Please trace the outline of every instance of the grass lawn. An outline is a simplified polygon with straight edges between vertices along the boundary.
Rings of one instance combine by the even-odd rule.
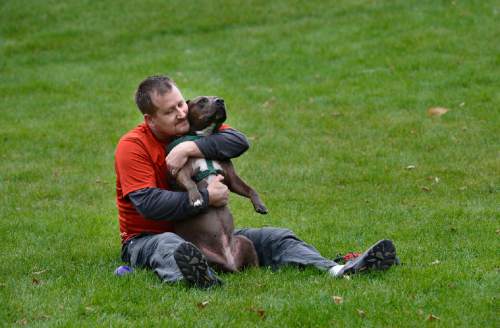
[[[375,0],[315,1],[47,1],[3,0],[0,4],[0,266],[0,326],[119,326],[302,327],[387,326],[499,327],[500,150],[500,5],[498,1],[380,1]],[[238,227],[286,226],[330,258],[345,251],[360,251],[382,238],[393,238],[403,265],[386,272],[335,280],[313,269],[255,269],[234,275],[222,275],[226,286],[209,292],[163,284],[150,272],[141,270],[120,279],[112,274],[120,263],[120,243],[115,202],[114,149],[119,138],[142,120],[131,98],[140,80],[158,72],[174,77],[186,98],[202,95],[221,95],[229,106],[229,123],[246,134],[253,147],[234,162],[240,174],[259,191],[271,213],[264,217],[254,213],[250,201],[231,195],[231,207]],[[450,109],[442,116],[429,117],[426,109],[437,106]]]

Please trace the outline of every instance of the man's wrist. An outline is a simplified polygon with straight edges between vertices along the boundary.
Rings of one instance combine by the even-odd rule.
[[[196,143],[192,141],[187,141],[181,144],[182,147],[183,145],[182,151],[183,149],[185,155],[188,157],[203,157],[203,153],[200,150]]]

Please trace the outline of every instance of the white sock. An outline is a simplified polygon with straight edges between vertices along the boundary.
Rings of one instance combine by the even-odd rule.
[[[338,273],[344,266],[345,265],[336,265],[334,266],[329,269],[329,272],[332,276],[337,277]]]

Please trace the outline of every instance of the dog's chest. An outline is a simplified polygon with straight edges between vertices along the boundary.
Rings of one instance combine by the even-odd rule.
[[[192,172],[196,175],[200,173],[200,172],[213,171],[221,171],[223,170],[221,166],[217,161],[209,160],[202,158],[195,158],[191,160]],[[210,183],[213,178],[214,178],[216,174],[215,172],[211,172],[211,173],[207,178],[207,183]]]

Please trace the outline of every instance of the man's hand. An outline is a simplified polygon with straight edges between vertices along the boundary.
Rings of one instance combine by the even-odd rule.
[[[209,206],[220,207],[227,205],[228,201],[229,191],[227,186],[221,182],[225,178],[221,175],[218,175],[208,184],[207,188],[209,197]]]
[[[192,141],[187,141],[181,143],[173,148],[170,152],[166,158],[167,169],[172,176],[175,177],[179,171],[186,163],[189,157],[203,157],[203,155],[196,144]]]

